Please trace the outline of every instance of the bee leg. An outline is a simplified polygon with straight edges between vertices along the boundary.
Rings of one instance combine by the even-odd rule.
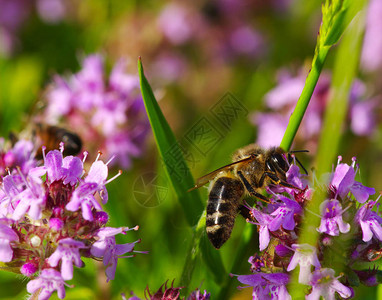
[[[270,178],[274,183],[285,187],[301,190],[301,189],[286,182],[280,179],[276,174],[269,172],[264,172],[262,176],[259,181],[259,185],[262,186],[264,182],[266,176]]]
[[[239,214],[246,219],[252,220],[253,218],[253,217],[250,212],[250,209],[247,207],[243,205],[240,205],[239,208]]]
[[[261,194],[256,192],[250,184],[243,175],[241,171],[236,172],[244,184],[246,188],[250,195],[259,199],[267,203],[271,203],[270,202],[268,198]]]

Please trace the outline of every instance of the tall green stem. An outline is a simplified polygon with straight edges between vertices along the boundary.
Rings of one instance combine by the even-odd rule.
[[[333,73],[332,83],[330,88],[329,105],[324,118],[323,128],[321,133],[318,150],[316,163],[317,167],[317,178],[320,179],[323,174],[330,171],[332,164],[336,157],[341,137],[341,130],[346,117],[351,86],[357,71],[364,27],[364,14],[359,14],[353,21],[344,35],[340,45],[337,51]],[[319,237],[316,228],[319,226],[320,218],[316,216],[320,214],[320,204],[324,201],[327,196],[327,190],[315,186],[315,192],[313,198],[308,204],[306,211],[308,212],[305,217],[299,239],[299,244],[305,244],[316,245]],[[292,275],[291,286],[291,294],[293,299],[298,299],[305,296],[305,292],[304,287],[298,288],[298,270],[295,270]],[[343,248],[342,252],[347,252]],[[323,185],[323,182],[318,183]]]
[[[317,46],[314,57],[312,63],[312,67],[306,79],[305,85],[301,94],[301,95],[291,116],[285,133],[281,142],[280,147],[286,151],[290,150],[292,143],[299,127],[309,103],[315,88],[322,70],[323,66],[330,48],[330,46],[325,46],[321,47]]]

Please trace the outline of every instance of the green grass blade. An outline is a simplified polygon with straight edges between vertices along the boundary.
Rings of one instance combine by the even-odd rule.
[[[138,66],[141,89],[142,94],[147,113],[153,132],[160,155],[165,167],[166,173],[174,189],[185,214],[188,223],[192,226],[196,225],[201,215],[204,208],[198,192],[196,190],[189,192],[186,191],[194,186],[194,181],[187,164],[183,157],[181,149],[156,100],[151,88],[144,74],[142,63],[139,58]]]
[[[142,94],[146,109],[154,135],[160,155],[164,163],[166,173],[174,189],[182,207],[189,224],[192,226],[196,225],[193,238],[190,245],[191,250],[186,259],[181,280],[181,284],[186,286],[191,278],[195,266],[195,262],[199,251],[199,244],[204,236],[205,218],[205,214],[203,214],[204,207],[197,191],[186,192],[189,188],[194,186],[194,181],[174,135],[163,114],[155,98],[149,83],[145,77],[141,60],[139,58],[138,67]],[[214,280],[219,283],[226,274],[224,266],[219,252],[209,246],[206,247],[203,242],[200,249],[204,259],[208,261],[207,266],[214,276]],[[169,159],[168,154],[177,152],[177,160]],[[182,180],[179,180],[179,172],[183,175]]]

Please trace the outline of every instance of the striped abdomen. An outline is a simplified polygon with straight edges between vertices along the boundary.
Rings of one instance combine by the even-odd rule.
[[[207,206],[206,227],[207,235],[214,247],[218,249],[229,239],[233,228],[239,205],[241,204],[241,199],[244,193],[244,187],[240,180],[229,177],[219,177],[214,183],[209,194]]]

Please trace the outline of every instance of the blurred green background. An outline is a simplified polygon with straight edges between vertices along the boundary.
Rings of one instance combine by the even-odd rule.
[[[277,73],[283,69],[296,73],[300,70],[308,68],[314,49],[321,16],[321,1],[249,1],[249,8],[242,17],[248,26],[255,28],[262,36],[262,53],[249,57],[245,55],[216,55],[212,37],[223,35],[234,16],[225,16],[216,21],[212,14],[210,22],[197,29],[198,37],[183,44],[171,44],[158,30],[158,18],[170,1],[73,0],[64,2],[65,14],[53,23],[45,21],[32,3],[28,9],[28,13],[13,32],[15,41],[10,51],[2,50],[0,57],[0,136],[7,138],[11,131],[20,132],[29,126],[30,115],[39,109],[37,102],[41,100],[44,90],[54,74],[71,74],[79,70],[82,57],[96,52],[104,55],[109,69],[121,57],[131,60],[129,70],[137,75],[136,62],[138,55],[142,57],[146,73],[165,116],[180,143],[189,151],[192,158],[189,165],[195,178],[230,162],[231,152],[256,140],[256,128],[250,121],[251,112],[264,110],[264,95],[277,84]],[[119,260],[115,280],[106,284],[101,266],[85,260],[86,268],[75,268],[74,279],[70,282],[75,288],[66,288],[67,299],[121,299],[120,294],[133,292],[141,298],[147,285],[153,293],[166,281],[178,285],[192,234],[192,230],[185,221],[183,212],[167,179],[151,135],[144,156],[134,161],[133,167],[116,180],[108,184],[109,200],[105,208],[110,214],[110,226],[132,226],[139,225],[140,229],[118,239],[120,243],[142,239],[135,249],[150,252],[131,258]],[[358,137],[346,130],[343,135],[340,152],[348,162],[352,156],[357,156],[361,169],[362,182],[378,191],[382,189],[381,170],[381,138]],[[200,153],[186,137],[194,129],[203,117],[217,132],[218,140],[204,153]],[[227,93],[231,94],[243,107],[242,113],[230,125],[220,123],[213,115],[213,108]],[[160,68],[154,69],[161,52],[181,55],[186,63],[185,71],[171,80],[163,80]],[[219,289],[203,260],[199,257],[192,279],[187,287],[189,291],[198,287],[211,293],[214,300]],[[0,272],[1,288],[0,299],[22,299],[26,296],[25,283],[20,276]],[[244,228],[251,226],[238,216],[232,237],[220,251],[227,270],[232,270],[233,259]],[[251,246],[242,260],[241,266],[235,266],[239,274],[249,274],[248,257],[257,250],[257,237],[253,236]],[[181,1],[189,11],[207,14],[209,1],[198,0],[194,2]],[[232,299],[249,299],[252,289],[237,290],[238,281],[232,277]],[[300,158],[309,171],[313,166],[314,152]],[[374,289],[365,289],[365,298],[373,299],[376,295]],[[371,86],[379,81],[360,74]],[[333,57],[330,53],[325,69],[331,70]],[[203,188],[199,190],[203,199],[207,199],[207,190]],[[303,142],[294,148],[305,148]],[[112,169],[111,175],[118,171]]]

